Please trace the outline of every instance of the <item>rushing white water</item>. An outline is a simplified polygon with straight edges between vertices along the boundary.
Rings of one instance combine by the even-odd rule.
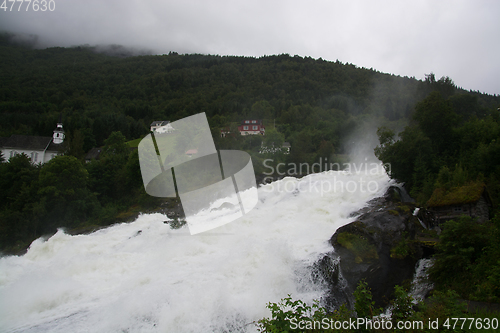
[[[417,262],[411,290],[410,291],[410,295],[413,297],[415,305],[416,304],[421,301],[423,301],[428,292],[433,289],[433,283],[427,280],[427,275],[428,277],[427,270],[431,267],[433,263],[433,259],[427,258],[423,258]]]
[[[428,292],[432,290],[434,286],[432,282],[427,279],[427,270],[431,267],[433,263],[433,259],[429,258],[422,258],[416,263],[415,272],[412,281],[411,288],[408,295],[412,297],[412,303],[416,305],[423,301],[426,296]],[[387,306],[384,312],[377,317],[383,318],[388,320],[392,317],[393,304]]]
[[[289,178],[259,188],[259,203],[249,214],[229,224],[207,232],[191,236],[187,228],[174,230],[164,223],[166,216],[160,214],[142,215],[133,223],[120,224],[86,235],[71,236],[60,231],[46,241],[39,239],[33,242],[26,255],[0,258],[0,332],[212,332],[235,331],[254,332],[257,328],[251,323],[269,314],[265,303],[278,301],[288,294],[307,302],[320,298],[323,292],[322,287],[311,282],[307,268],[323,254],[332,250],[328,240],[337,228],[350,222],[349,214],[365,205],[367,201],[384,193],[391,182],[381,167],[378,173],[368,172],[349,173],[328,171],[299,179]]]

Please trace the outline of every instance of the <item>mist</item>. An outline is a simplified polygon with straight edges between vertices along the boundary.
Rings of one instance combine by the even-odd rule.
[[[377,134],[377,130],[380,126],[378,119],[374,117],[369,120],[366,120],[360,123],[350,135],[346,137],[344,144],[344,149],[349,156],[350,162],[355,164],[372,163],[378,163],[380,162],[373,152],[379,143]]]
[[[216,0],[209,3],[197,0],[178,2],[152,0],[141,4],[129,1],[110,1],[106,2],[76,0],[69,2],[57,2],[55,11],[37,12],[26,10],[0,11],[0,30],[30,36],[39,35],[33,43],[37,47],[85,45],[122,45],[136,51],[131,54],[149,54],[142,51],[149,50],[153,54],[166,54],[170,52],[248,56],[256,57],[282,53],[352,63],[360,67],[373,68],[379,71],[423,79],[426,73],[434,72],[438,77],[449,76],[461,87],[493,94],[500,94],[500,64],[496,59],[500,51],[500,44],[491,42],[499,38],[500,24],[496,14],[500,11],[500,3],[486,0],[474,1],[422,1],[403,4],[393,0],[374,2],[342,2],[318,1],[313,4],[297,1],[279,1],[271,3],[262,1],[247,3]]]

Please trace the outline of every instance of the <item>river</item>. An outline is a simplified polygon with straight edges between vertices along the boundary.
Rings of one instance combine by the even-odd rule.
[[[290,294],[295,298],[309,302],[322,296],[325,288],[310,278],[310,267],[323,254],[332,250],[328,240],[336,229],[352,221],[351,213],[365,206],[368,201],[383,194],[391,182],[381,167],[379,172],[360,170],[356,172],[330,171],[310,175],[301,179],[290,177],[258,188],[259,202],[253,210],[238,220],[204,233],[190,235],[188,228],[172,229],[164,222],[168,218],[161,214],[143,214],[131,223],[117,224],[87,235],[68,235],[61,230],[47,240],[39,239],[33,242],[25,255],[0,257],[0,332],[252,332],[257,331],[254,322],[270,313],[266,306],[267,302],[276,302]]]

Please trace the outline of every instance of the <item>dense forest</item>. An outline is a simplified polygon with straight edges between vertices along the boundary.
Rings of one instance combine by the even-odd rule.
[[[409,125],[397,135],[394,131],[386,127],[379,127],[378,132],[380,145],[375,150],[376,154],[380,160],[391,165],[391,177],[403,182],[412,195],[422,206],[428,201],[436,188],[441,188],[448,191],[461,186],[476,183],[484,183],[494,202],[498,200],[499,193],[500,155],[500,109],[493,109],[488,112],[479,110],[474,96],[462,95],[446,95],[438,91],[434,91],[421,101],[417,103]]]
[[[275,161],[315,163],[320,157],[343,161],[349,153],[353,133],[368,126],[385,127],[380,158],[394,164],[394,177],[406,183],[417,196],[428,194],[444,165],[453,174],[457,167],[469,172],[469,178],[485,177],[496,194],[495,161],[486,157],[497,148],[491,141],[497,133],[499,97],[461,89],[447,76],[437,80],[432,72],[423,80],[382,73],[351,64],[282,54],[256,58],[248,57],[169,53],[165,55],[126,56],[106,53],[103,48],[84,46],[65,48],[34,49],[11,42],[13,36],[3,32],[0,36],[0,137],[8,137],[13,134],[51,136],[60,116],[66,133],[65,154],[42,166],[32,164],[26,156],[17,156],[9,160],[4,156],[1,163],[0,248],[11,253],[24,248],[35,238],[52,232],[58,227],[85,230],[126,219],[139,211],[157,206],[159,201],[146,195],[143,189],[137,155],[130,144],[148,133],[150,122],[157,120],[174,121],[199,112],[206,112],[217,148],[237,148],[250,152],[257,173],[263,172],[261,160],[271,156]],[[389,157],[396,141],[394,134],[399,132],[413,140],[416,135],[415,147],[422,145],[421,155],[431,150],[447,161],[429,165],[417,159],[415,149],[402,159],[408,162],[401,167]],[[267,135],[242,137],[234,129],[243,119],[263,119]],[[435,120],[446,125],[449,119],[436,116],[425,104],[445,103],[451,115],[449,133],[424,124]],[[263,140],[266,147],[287,140],[291,145],[291,154],[258,154]],[[103,147],[101,159],[85,163],[85,155],[92,147]],[[234,134],[221,139],[219,132],[228,127]],[[480,160],[485,163],[472,171],[470,164]],[[443,148],[428,144],[430,139],[442,142]],[[466,155],[474,150],[478,158]],[[450,158],[441,153],[445,146]],[[434,132],[442,136],[433,138]]]
[[[463,189],[478,189],[486,192],[491,199],[490,220],[480,224],[467,215],[447,222],[441,226],[443,230],[436,248],[435,262],[430,271],[430,275],[439,291],[452,290],[465,299],[472,299],[490,302],[500,302],[500,217],[498,207],[500,195],[500,108],[486,113],[479,112],[473,96],[446,94],[435,90],[416,105],[410,124],[396,136],[395,132],[385,127],[378,128],[380,145],[374,150],[382,162],[391,164],[391,177],[405,184],[420,206],[425,207],[432,204],[438,197],[457,198],[466,203],[472,193]]]
[[[33,50],[9,43],[8,35],[4,34],[0,41],[1,76],[0,85],[0,136],[6,137],[12,134],[50,135],[61,112],[65,129],[71,139],[79,129],[84,139],[84,151],[96,146],[102,146],[106,138],[114,131],[120,131],[128,140],[137,138],[148,132],[152,120],[175,120],[204,111],[215,128],[247,118],[267,119],[267,126],[276,123],[288,141],[310,139],[313,147],[304,147],[307,152],[316,151],[322,139],[331,142],[338,151],[342,151],[341,141],[357,124],[368,116],[393,121],[409,118],[416,103],[424,98],[432,91],[438,89],[447,94],[466,94],[474,105],[474,112],[484,113],[499,106],[500,97],[457,89],[449,79],[423,81],[378,72],[372,69],[358,68],[353,64],[346,64],[284,54],[257,58],[225,56],[167,54],[155,56],[116,57],[97,52],[94,47],[55,48]]]

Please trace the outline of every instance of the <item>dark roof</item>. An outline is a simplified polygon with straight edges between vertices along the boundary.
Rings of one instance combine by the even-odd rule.
[[[47,151],[59,151],[64,147],[62,143],[57,144],[53,142],[52,141],[47,149]]]
[[[150,126],[164,126],[168,124],[169,123],[171,122],[169,121],[153,121]]]
[[[5,137],[0,137],[0,147],[3,147],[5,143],[9,138]]]
[[[443,188],[439,188],[435,189],[431,197],[427,203],[427,207],[437,207],[453,205],[459,205],[476,202],[479,200],[485,189],[485,184],[481,182],[475,182],[468,185],[454,188],[448,191]]]
[[[52,141],[52,137],[33,136],[17,135],[10,135],[12,136],[2,143],[4,148],[20,149],[29,150],[39,150],[43,151]]]

